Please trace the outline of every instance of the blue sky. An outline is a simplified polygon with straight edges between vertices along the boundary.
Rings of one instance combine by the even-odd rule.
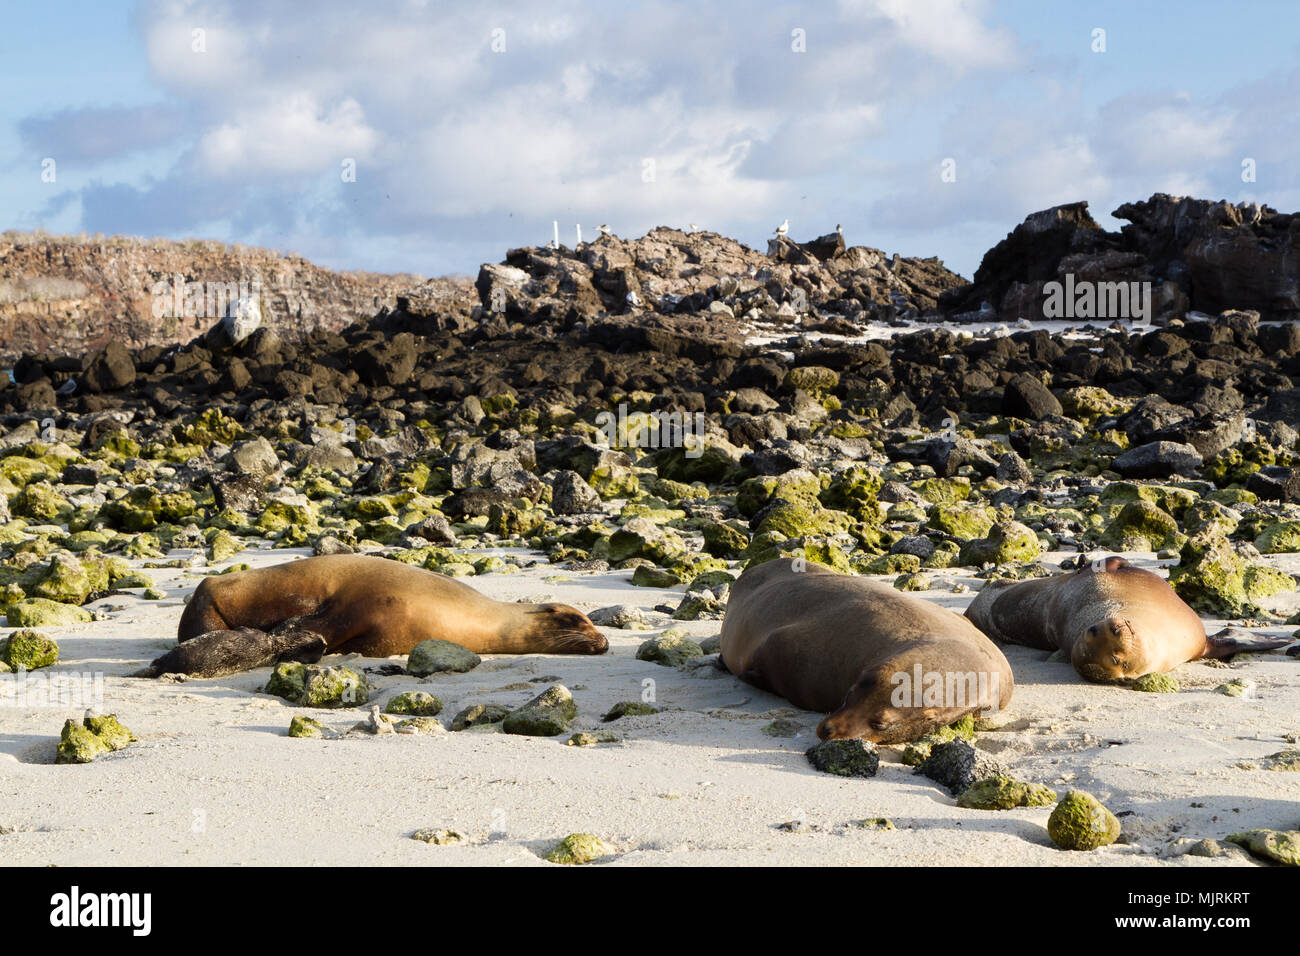
[[[606,221],[622,236],[692,222],[759,246],[783,218],[801,240],[843,225],[849,241],[912,255],[935,255],[968,277],[985,251],[1033,210],[1085,198],[1104,226],[1116,205],[1161,191],[1300,209],[1300,5],[1286,2],[1075,3],[942,0],[843,0],[835,3],[565,2],[450,3],[431,0],[260,2],[253,0],[5,3],[0,9],[0,228],[214,238],[296,252],[329,267],[470,275],[512,246],[544,243],[558,218],[563,242]],[[1241,181],[1245,158],[1256,161],[1256,182]],[[940,177],[944,159],[955,162],[956,181]],[[45,159],[54,159],[55,181],[41,181]],[[1105,30],[1105,52],[1093,51],[1095,28]],[[354,162],[355,182],[340,176]]]

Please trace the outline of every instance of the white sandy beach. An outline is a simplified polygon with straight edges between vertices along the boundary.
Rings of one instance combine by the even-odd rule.
[[[625,740],[591,747],[565,746],[564,738],[530,738],[473,730],[434,737],[397,735],[326,740],[285,737],[292,716],[308,712],[336,730],[347,730],[365,710],[306,711],[261,693],[269,668],[224,678],[173,683],[125,676],[172,645],[184,597],[202,580],[194,571],[150,570],[168,596],[158,602],[115,594],[89,607],[108,610],[107,619],[75,627],[41,629],[59,641],[63,657],[49,673],[103,671],[103,712],[116,714],[140,741],[86,765],[55,765],[53,759],[61,724],[81,710],[22,702],[0,708],[0,863],[17,865],[546,864],[538,856],[571,831],[596,833],[618,849],[610,864],[811,864],[1248,865],[1237,861],[1161,855],[1169,843],[1256,828],[1294,829],[1300,821],[1300,783],[1294,774],[1238,767],[1288,747],[1282,735],[1300,732],[1300,661],[1280,654],[1261,655],[1226,669],[1193,662],[1178,669],[1183,692],[1166,696],[1084,683],[1067,663],[1048,663],[1044,651],[1005,647],[1017,684],[1005,728],[978,739],[1021,779],[1091,791],[1123,819],[1121,843],[1086,854],[1066,853],[1050,843],[1044,826],[1051,808],[991,812],[960,809],[946,791],[898,761],[899,748],[884,748],[877,778],[848,779],[817,773],[804,758],[818,718],[712,667],[673,669],[634,659],[638,644],[660,630],[602,629],[611,640],[608,655],[496,657],[461,675],[371,677],[377,703],[400,691],[425,689],[444,701],[443,723],[472,702],[524,703],[555,679],[572,689],[580,711],[574,730],[613,729]],[[466,583],[499,600],[558,600],[588,610],[612,604],[677,605],[681,594],[630,586],[628,572],[576,574],[543,564],[523,571],[470,578]],[[644,680],[653,680],[659,714],[599,723],[615,702],[641,699]],[[979,586],[962,572],[934,572],[927,598],[960,610],[974,595],[949,591],[954,581]],[[422,827],[447,827],[465,834],[465,842],[438,847],[409,839]],[[805,727],[797,738],[773,738],[761,729],[777,716],[795,716]],[[248,551],[233,560],[261,566],[304,555],[305,551]],[[1214,687],[1236,676],[1258,683],[1251,699],[1215,694]],[[893,831],[859,829],[845,824],[872,816],[892,819]],[[698,638],[718,634],[720,621],[681,624]],[[805,832],[785,832],[776,825],[803,819]],[[352,659],[351,667],[401,662]]]

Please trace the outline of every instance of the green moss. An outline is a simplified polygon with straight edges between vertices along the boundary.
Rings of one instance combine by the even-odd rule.
[[[484,726],[502,722],[510,713],[510,709],[501,705],[488,703],[471,705],[458,712],[453,719],[450,729],[456,732],[462,731],[476,726]]]
[[[555,736],[568,731],[570,721],[577,717],[577,708],[569,690],[562,685],[556,683],[521,707],[509,713],[502,722],[502,730],[508,734],[531,736]]]
[[[961,565],[979,567],[985,564],[1029,563],[1037,559],[1042,549],[1037,535],[1033,530],[1017,521],[999,521],[991,530],[987,537],[969,542],[960,550],[959,561]]]
[[[623,701],[616,704],[601,718],[603,722],[611,722],[623,717],[651,715],[659,713],[659,709],[648,704],[638,701]]]
[[[435,845],[446,845],[460,842],[465,838],[457,831],[444,828],[424,828],[414,832],[411,836],[412,839]]]
[[[1021,807],[1051,806],[1057,799],[1056,792],[1043,785],[1018,781],[1005,776],[993,776],[977,781],[957,797],[957,805],[968,809],[991,810],[1005,810]]]
[[[275,667],[264,689],[265,693],[282,698],[291,702],[298,702],[302,697],[305,686],[306,676],[306,665],[296,662],[284,662]]]
[[[677,628],[671,628],[644,642],[637,648],[636,659],[672,667],[679,666],[696,657],[703,656],[703,649],[683,631]]]
[[[1153,673],[1144,675],[1133,680],[1129,685],[1132,690],[1151,693],[1179,693],[1181,688],[1179,682],[1173,675]]]
[[[318,738],[323,736],[326,728],[319,721],[310,717],[299,715],[292,718],[288,731],[287,736],[295,738]]]
[[[573,833],[565,837],[544,855],[543,859],[551,863],[566,865],[579,865],[589,863],[602,857],[613,855],[617,851],[597,836],[587,833]]]
[[[621,739],[617,734],[606,732],[591,733],[587,732],[579,732],[571,735],[565,745],[579,747],[592,746],[602,743],[615,743]]]
[[[26,629],[15,631],[0,641],[0,660],[16,672],[20,667],[29,671],[53,665],[59,658],[59,648],[56,642],[40,632]]]
[[[303,692],[300,702],[302,706],[320,708],[351,707],[366,703],[371,686],[363,675],[344,667],[320,667],[316,665],[307,665]]]
[[[1100,540],[1102,546],[1115,551],[1156,551],[1166,548],[1180,548],[1187,538],[1180,533],[1176,519],[1155,505],[1143,500],[1138,500],[1125,505],[1116,517],[1107,527]]]
[[[963,477],[941,478],[931,477],[910,483],[911,488],[932,505],[953,505],[969,499],[971,492],[970,479]]]
[[[632,585],[640,587],[665,588],[672,588],[681,583],[681,579],[671,572],[657,568],[642,565],[635,568],[631,580]]]
[[[1277,864],[1291,866],[1300,866],[1300,831],[1282,831],[1263,829],[1258,829],[1233,834],[1227,837],[1227,842],[1241,846],[1254,856]]]
[[[43,598],[29,598],[10,605],[7,612],[7,618],[10,626],[22,628],[48,626],[68,626],[89,622],[94,619],[91,614],[79,607],[64,604]]]
[[[1119,820],[1093,796],[1085,791],[1070,790],[1059,802],[1049,818],[1047,826],[1049,836],[1056,845],[1066,850],[1087,851],[1114,843],[1120,834],[1121,826]]]
[[[440,713],[443,708],[442,701],[427,692],[417,691],[407,691],[394,696],[387,701],[384,712],[388,714],[432,717]]]
[[[937,745],[959,739],[971,741],[975,740],[975,714],[968,714],[952,724],[925,735],[906,745],[901,753],[901,759],[904,764],[910,766],[920,766],[930,755],[932,748]]]
[[[1280,593],[1284,593],[1296,590],[1296,580],[1291,575],[1271,567],[1260,565],[1249,565],[1244,569],[1242,581],[1246,596],[1252,600],[1259,600]]]
[[[928,526],[962,541],[969,541],[986,537],[992,530],[996,517],[993,511],[987,507],[968,505],[950,505],[936,504],[927,509],[927,522]]]
[[[65,722],[57,748],[55,762],[60,764],[75,763],[87,763],[106,753],[121,749],[138,739],[120,723],[115,715],[86,716],[80,724],[70,719]]]

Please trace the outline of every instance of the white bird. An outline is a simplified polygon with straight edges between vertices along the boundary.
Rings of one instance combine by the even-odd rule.
[[[612,236],[613,234],[608,225],[603,224],[598,227],[598,231],[601,236]]]
[[[688,223],[688,233],[694,233],[699,231],[699,227],[694,223]]]
[[[634,308],[637,307],[641,304],[641,300],[635,291],[629,291],[626,296],[625,299],[628,305]]]
[[[781,237],[786,237],[790,223],[788,218],[774,231],[774,235]]]
[[[842,225],[837,224],[836,228],[836,232],[842,237],[843,233]]]

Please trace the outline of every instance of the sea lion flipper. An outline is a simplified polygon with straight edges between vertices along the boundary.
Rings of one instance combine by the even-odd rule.
[[[1286,646],[1294,641],[1293,637],[1275,638],[1261,637],[1243,629],[1229,627],[1206,637],[1205,650],[1200,657],[1222,659],[1241,653],[1270,651]]]

